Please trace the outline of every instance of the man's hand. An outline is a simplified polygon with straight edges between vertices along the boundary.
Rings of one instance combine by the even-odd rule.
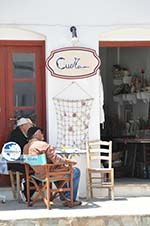
[[[69,159],[67,159],[65,160],[69,163],[72,163],[73,165],[77,164],[77,162],[73,160]]]

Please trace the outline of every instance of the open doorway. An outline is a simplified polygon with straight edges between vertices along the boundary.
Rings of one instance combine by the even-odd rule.
[[[100,41],[100,57],[102,61],[101,74],[104,87],[104,94],[105,126],[104,130],[101,131],[102,139],[113,140],[113,157],[116,177],[135,177],[149,179],[150,177],[150,120],[149,113],[150,91],[150,68],[149,64],[150,54],[150,41]]]

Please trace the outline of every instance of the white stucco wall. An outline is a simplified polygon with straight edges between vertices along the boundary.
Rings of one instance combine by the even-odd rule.
[[[118,30],[115,34],[114,30],[119,29],[123,29],[130,28],[142,28],[149,30],[150,24],[149,8],[150,4],[149,0],[134,0],[130,1],[128,0],[124,1],[116,0],[93,0],[95,1],[87,0],[78,0],[74,1],[68,0],[62,1],[54,0],[56,1],[48,0],[12,0],[14,1],[6,0],[0,0],[0,39],[25,40],[46,40],[46,57],[49,55],[51,50],[57,48],[71,45],[71,34],[69,30],[72,25],[76,25],[78,36],[80,41],[79,45],[89,47],[95,49],[98,53],[98,44],[99,40],[109,40],[111,39],[116,40],[118,36]],[[46,70],[46,74],[47,118],[48,139],[50,143],[55,144],[56,140],[56,122],[54,108],[52,101],[52,97],[53,97],[66,86],[70,83],[70,81],[57,79],[50,76],[50,72]],[[95,99],[92,110],[90,125],[90,139],[95,139],[99,138],[99,125],[101,112],[99,110],[99,94],[101,97],[101,101],[103,94],[102,85],[99,81],[99,77],[97,74],[96,76],[78,81],[81,87],[82,87]],[[137,37],[138,33],[127,31],[124,34],[124,29],[119,37],[121,40],[126,39]],[[142,33],[142,37],[146,36],[150,40],[150,32]],[[109,32],[106,35],[105,32]],[[100,89],[100,95],[99,92],[99,87]]]
[[[63,26],[62,27],[73,24],[82,26],[91,25],[93,26],[98,25],[102,27],[119,25],[144,24],[149,24],[150,19],[149,14],[149,8],[150,4],[149,0],[128,0],[124,1],[116,0],[75,0],[77,1],[67,0],[63,1],[57,0],[20,0],[12,0],[14,1],[6,0],[0,0],[0,19],[1,23],[9,23],[13,24],[17,23],[26,24],[46,24],[54,26],[58,24]]]
[[[150,0],[91,0],[66,0],[62,1],[58,0],[6,0],[0,0],[0,40],[46,40],[46,58],[52,49],[71,45],[71,34],[69,30],[72,25],[76,25],[78,36],[80,41],[79,45],[89,47],[95,49],[98,53],[99,49],[98,42],[103,40],[150,40],[150,13],[149,15],[150,4]],[[47,115],[47,125],[48,139],[50,143],[55,144],[56,140],[56,122],[54,108],[52,101],[52,98],[60,91],[70,83],[70,81],[57,79],[50,76],[50,72],[46,71],[46,89],[47,103],[46,107]],[[103,91],[101,82],[99,82],[99,76],[97,75],[90,78],[78,81],[81,87],[83,87],[91,96],[95,98],[91,114],[90,129],[89,134],[91,139],[95,139],[99,138],[99,125],[101,112],[99,110],[99,94],[102,102]],[[86,162],[85,155],[83,155],[78,161],[78,163],[82,169],[82,173],[79,196],[85,196],[86,190]],[[141,28],[145,28],[141,32]]]

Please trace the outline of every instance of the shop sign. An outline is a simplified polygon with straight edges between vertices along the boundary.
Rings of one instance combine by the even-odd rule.
[[[50,71],[52,76],[64,79],[80,79],[90,77],[96,74],[101,62],[95,50],[93,49],[82,47],[65,47],[67,48],[63,48],[57,49],[51,52],[50,56],[47,58],[46,62],[46,66],[49,71]]]

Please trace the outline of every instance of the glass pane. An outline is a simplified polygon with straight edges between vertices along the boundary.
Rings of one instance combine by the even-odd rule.
[[[14,53],[13,56],[13,74],[15,78],[34,78],[35,76],[35,54],[31,53]]]
[[[35,109],[31,109],[33,110],[15,110],[15,112],[14,116],[16,119],[17,122],[17,119],[22,118],[20,117],[30,118],[35,125],[37,121],[36,112],[35,114]]]
[[[16,82],[14,86],[14,104],[16,107],[21,106],[35,106],[35,85],[33,83],[29,82],[19,83],[21,82]]]

